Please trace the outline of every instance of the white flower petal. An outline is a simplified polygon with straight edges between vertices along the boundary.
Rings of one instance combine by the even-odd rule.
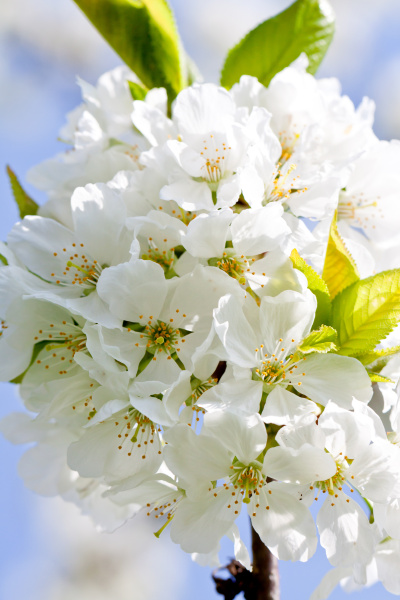
[[[297,450],[287,447],[274,447],[268,450],[264,459],[264,469],[269,476],[287,483],[304,484],[309,484],[314,482],[327,480],[335,474],[337,469],[336,464],[332,457],[322,449],[316,447],[306,443]]]
[[[261,489],[260,494],[248,507],[248,511],[251,517],[252,524],[263,542],[278,559],[306,562],[315,552],[317,545],[317,540],[314,522],[308,509],[298,500],[284,491],[280,484],[272,484]],[[256,503],[260,505],[258,508],[254,507]]]
[[[261,416],[266,423],[273,423],[279,425],[286,425],[289,423],[294,422],[306,415],[311,414],[319,415],[320,410],[314,402],[298,396],[278,385],[268,396]]]
[[[163,269],[157,264],[151,261],[133,259],[130,263],[125,263],[103,270],[97,285],[98,294],[109,306],[112,313],[123,320],[138,322],[148,321],[149,316],[158,317],[167,292],[166,282]]]
[[[170,534],[173,542],[180,544],[181,548],[186,552],[208,553],[214,550],[219,541],[230,529],[236,518],[234,510],[226,508],[231,498],[231,491],[219,488],[216,497],[212,491],[195,502],[186,498],[180,502],[178,509],[171,524]]]
[[[221,257],[225,249],[225,244],[228,236],[229,228],[233,215],[232,210],[226,209],[218,212],[214,211],[208,214],[201,214],[195,219],[189,223],[186,234],[182,239],[182,243],[192,256],[203,258]]]
[[[197,435],[187,424],[178,424],[165,433],[164,438],[168,443],[164,450],[164,456],[166,464],[171,470],[190,484],[195,487],[204,483],[208,483],[223,477],[227,475],[233,458],[232,453],[221,442],[214,438],[203,434]],[[194,549],[190,551],[202,551]]]
[[[256,349],[258,342],[255,336],[255,333],[246,319],[241,306],[237,298],[231,295],[227,295],[220,299],[218,307],[214,312],[214,327],[225,349],[230,360],[239,366],[253,368],[256,364]]]
[[[320,535],[320,543],[325,548],[328,559],[333,566],[344,567],[360,562],[367,563],[371,560],[374,549],[374,541],[371,527],[365,514],[357,503],[340,492],[338,498],[327,498],[317,516],[317,524]]]
[[[354,358],[347,357],[334,354],[314,354],[306,357],[300,368],[305,374],[301,379],[301,387],[293,382],[294,387],[300,392],[308,396],[314,401],[324,405],[330,400],[344,408],[351,409],[354,396],[361,401],[368,402],[372,395],[372,385],[368,375],[362,364]]]
[[[209,412],[217,410],[221,410],[234,413],[240,415],[251,415],[258,412],[260,404],[262,392],[262,382],[254,381],[250,379],[243,379],[239,380],[231,379],[214,386],[203,393],[197,403],[197,405],[203,407]]]
[[[283,210],[281,204],[270,204],[266,206],[258,209],[250,209],[242,211],[233,221],[231,227],[233,244],[238,253],[250,256],[273,250],[279,246],[283,239],[290,233],[290,229],[282,218]]]
[[[254,414],[249,416],[239,415],[223,411],[215,411],[206,414],[204,418],[204,430],[208,435],[212,435],[241,462],[246,466],[257,459],[257,458],[265,448],[267,441],[267,435],[264,423],[258,414]]]

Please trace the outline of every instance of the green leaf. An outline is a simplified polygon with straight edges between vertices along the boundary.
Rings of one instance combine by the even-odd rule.
[[[374,372],[367,369],[367,371],[371,381],[374,382],[391,383],[395,383],[390,379],[385,377],[379,374]]]
[[[400,320],[400,268],[390,271],[383,272],[363,280],[356,282],[336,296],[332,304],[332,326],[338,330],[338,353],[349,356],[363,356],[374,351],[376,346],[391,332]]]
[[[297,348],[304,354],[308,354],[313,352],[324,353],[336,350],[337,331],[331,327],[323,325],[316,331],[311,331],[307,337],[303,339],[302,343]]]
[[[330,323],[331,317],[331,301],[328,288],[326,284],[323,280],[306,262],[295,249],[292,252],[290,257],[294,267],[302,272],[307,278],[309,288],[315,295],[317,299],[317,308],[315,318],[313,324],[313,328],[317,328],[322,324],[326,324]]]
[[[8,264],[8,262],[6,258],[1,254],[0,255],[0,260],[6,267]]]
[[[332,221],[323,271],[322,276],[328,287],[332,300],[337,294],[360,278],[356,265],[350,253],[346,247],[338,231],[337,224],[337,213],[336,211]]]
[[[129,81],[129,79],[127,83],[128,83],[131,94],[133,100],[144,100],[147,94],[148,90],[147,88],[135,82]]]
[[[181,50],[181,44],[172,12],[166,0],[75,0],[75,2],[110,45],[136,74],[147,88],[160,87],[166,88],[170,103],[186,84],[184,73],[184,68]]]
[[[364,365],[369,365],[376,361],[387,357],[387,358],[400,352],[400,346],[397,346],[388,348],[385,349],[375,350],[366,354],[358,356],[358,360]]]
[[[221,75],[221,84],[228,88],[237,82],[243,74],[254,76],[267,87],[271,80],[276,74],[289,65],[304,51],[308,56],[309,62],[308,72],[315,73],[325,54],[332,40],[334,29],[334,17],[333,12],[327,0],[298,0],[284,11],[262,23],[248,34],[234,47],[228,53]]]
[[[17,177],[8,164],[6,168],[10,183],[14,198],[18,206],[20,217],[23,218],[28,215],[36,215],[37,211],[39,207],[37,203],[25,192],[20,183]]]
[[[186,54],[185,57],[184,67],[185,77],[187,80],[187,85],[190,86],[195,82],[204,80],[199,69],[196,64],[190,56]]]

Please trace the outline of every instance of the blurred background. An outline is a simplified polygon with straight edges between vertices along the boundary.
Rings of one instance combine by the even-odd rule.
[[[199,567],[169,541],[167,531],[156,541],[144,519],[137,518],[113,534],[97,534],[87,517],[82,517],[76,508],[57,499],[40,498],[26,489],[17,474],[17,462],[23,451],[0,438],[0,454],[2,483],[0,497],[0,600],[170,600],[210,600],[219,598],[210,579],[210,569]],[[25,173],[30,167],[62,150],[57,135],[67,113],[81,101],[76,75],[92,83],[105,71],[119,64],[120,60],[110,49],[71,0],[10,0],[0,4],[0,192],[1,203],[0,239],[5,239],[17,216],[5,174],[5,165],[10,164],[32,196],[40,202],[44,198],[25,182]],[[375,131],[380,138],[389,139],[400,136],[400,4],[397,0],[330,0],[337,15],[337,35],[317,76],[336,76],[341,80],[343,90],[357,105],[365,94],[377,103]],[[226,51],[254,26],[291,4],[288,0],[170,0],[185,47],[197,64],[205,79],[216,82]],[[307,600],[329,566],[320,550],[307,564],[281,564],[282,600]],[[1,384],[0,417],[22,407],[12,385]],[[379,585],[355,594],[354,598],[386,600],[393,597]],[[228,562],[233,553],[229,544],[223,543],[221,557]],[[331,596],[332,600],[348,597],[339,587]],[[241,524],[248,541],[246,516],[242,515]]]

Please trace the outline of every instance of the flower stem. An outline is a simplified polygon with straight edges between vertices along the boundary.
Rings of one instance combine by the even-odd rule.
[[[279,600],[280,596],[279,579],[278,560],[269,550],[264,544],[257,533],[252,526],[252,542],[253,564],[253,575],[252,579],[251,590],[248,590],[245,596],[246,600]]]

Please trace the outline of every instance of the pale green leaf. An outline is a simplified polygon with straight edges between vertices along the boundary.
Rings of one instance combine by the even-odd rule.
[[[75,0],[76,3],[110,45],[136,74],[147,88],[160,87],[165,87],[170,101],[186,86],[181,48],[181,44],[172,12],[166,0]]]
[[[337,213],[335,213],[331,226],[330,231],[322,277],[325,281],[328,287],[332,299],[340,292],[360,278],[356,265],[350,253],[346,247],[338,231],[337,224]]]
[[[332,304],[332,326],[338,330],[338,353],[349,356],[363,356],[374,351],[376,347],[394,328],[400,320],[400,268],[390,271],[382,272],[372,277],[356,282],[336,296]]]
[[[400,352],[400,346],[391,347],[383,349],[375,350],[366,354],[358,356],[358,360],[364,365],[369,365],[376,361],[384,358],[388,358]]]
[[[326,324],[330,323],[331,315],[331,302],[328,287],[321,277],[313,270],[299,254],[295,248],[292,252],[290,257],[294,267],[303,273],[307,279],[309,288],[315,295],[317,299],[317,308],[315,318],[313,324],[313,328],[317,328],[322,324]]]
[[[302,343],[298,346],[298,350],[304,354],[308,354],[313,352],[324,353],[337,350],[336,349],[337,331],[331,327],[323,325],[317,330],[309,332],[311,333],[303,339]]]
[[[307,54],[309,61],[308,72],[315,73],[325,54],[332,40],[334,29],[334,16],[330,5],[327,0],[298,0],[288,8],[274,17],[267,20],[248,33],[238,44],[229,51],[221,75],[221,84],[229,89],[244,74],[255,76],[263,85],[268,86],[271,80],[276,74],[289,65],[303,52]]]
[[[367,371],[371,381],[373,382],[388,383],[394,383],[392,380],[379,374],[374,372],[367,369]]]
[[[6,168],[14,198],[19,210],[19,214],[21,218],[23,218],[28,215],[36,215],[37,211],[39,207],[37,203],[25,192],[20,183],[17,177],[10,167],[8,165]]]

